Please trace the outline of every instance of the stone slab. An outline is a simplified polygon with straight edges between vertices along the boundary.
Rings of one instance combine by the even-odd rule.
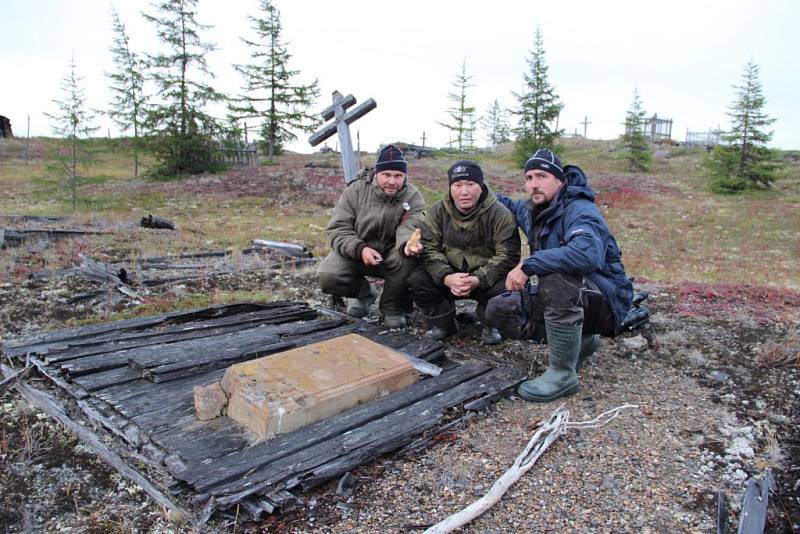
[[[204,421],[219,417],[223,412],[228,401],[227,396],[221,386],[220,382],[214,382],[204,386],[195,386],[193,390],[194,396],[194,403],[196,416],[199,420]]]
[[[285,433],[333,415],[380,396],[408,387],[419,379],[419,374],[401,353],[356,334],[342,336],[231,366],[222,378],[222,387],[229,398],[227,416],[250,430],[258,437],[268,439],[279,433]]]

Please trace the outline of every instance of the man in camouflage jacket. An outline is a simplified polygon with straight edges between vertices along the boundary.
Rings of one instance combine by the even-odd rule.
[[[479,320],[483,321],[483,313],[488,300],[504,291],[506,274],[519,262],[521,243],[513,214],[496,199],[484,182],[482,169],[471,161],[459,161],[448,170],[449,191],[445,199],[436,203],[425,214],[422,229],[422,242],[424,249],[421,265],[415,268],[410,277],[409,282],[414,300],[432,327],[426,335],[435,339],[442,339],[456,332],[455,299],[475,299],[478,303],[476,310]],[[484,328],[482,337],[485,342],[495,343],[500,341],[498,332],[492,328]]]
[[[326,231],[332,250],[318,266],[317,277],[323,291],[328,294],[347,298],[347,314],[357,317],[365,317],[376,296],[365,275],[384,279],[384,286],[379,308],[384,316],[385,324],[390,327],[401,327],[406,325],[406,316],[413,308],[406,281],[413,267],[413,259],[421,250],[411,251],[406,245],[415,228],[420,225],[424,202],[419,190],[407,182],[407,163],[399,149],[393,145],[388,145],[379,152],[374,171],[351,182],[342,193]]]

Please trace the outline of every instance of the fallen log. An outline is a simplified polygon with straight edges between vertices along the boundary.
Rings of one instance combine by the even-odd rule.
[[[265,250],[278,252],[293,257],[305,257],[309,258],[314,256],[306,248],[305,246],[296,244],[269,240],[256,239],[252,241],[254,250]]]

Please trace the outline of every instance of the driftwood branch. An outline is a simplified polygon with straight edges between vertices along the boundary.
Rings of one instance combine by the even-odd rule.
[[[570,428],[596,428],[606,424],[619,415],[622,409],[638,407],[633,405],[625,405],[606,412],[591,421],[579,422],[569,422],[569,412],[562,405],[553,412],[547,422],[541,424],[524,449],[518,456],[510,468],[498,479],[484,496],[459,512],[450,516],[444,520],[426,530],[424,534],[444,534],[449,533],[465,525],[481,515],[499,501],[509,488],[516,482],[530,469],[553,442]]]

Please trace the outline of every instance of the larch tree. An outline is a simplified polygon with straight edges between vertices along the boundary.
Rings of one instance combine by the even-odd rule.
[[[514,131],[516,135],[514,155],[516,160],[523,162],[538,148],[552,146],[554,142],[561,134],[557,123],[560,112],[563,106],[555,92],[554,86],[550,84],[541,29],[537,26],[534,36],[534,46],[527,61],[527,70],[523,72],[524,87],[520,93],[514,93],[518,107],[511,112],[518,117],[518,124]]]
[[[722,136],[725,143],[715,147],[704,162],[711,181],[711,186],[714,191],[724,193],[735,193],[750,189],[769,188],[776,177],[775,172],[778,166],[772,152],[766,144],[772,139],[772,132],[765,129],[776,120],[769,117],[764,110],[766,102],[759,79],[759,67],[751,61],[744,66],[741,85],[735,85],[736,96],[727,113],[731,120],[731,130]]]
[[[92,160],[87,141],[90,134],[100,128],[91,124],[94,117],[93,113],[86,109],[86,91],[81,85],[83,78],[77,74],[77,68],[73,57],[70,64],[68,73],[62,78],[61,86],[62,98],[53,100],[59,110],[55,114],[44,114],[55,121],[51,129],[53,133],[66,139],[68,144],[66,150],[59,152],[58,160],[62,165],[66,176],[67,188],[70,194],[72,210],[76,210],[77,202],[77,192],[79,185],[78,165],[87,166]]]
[[[456,76],[452,85],[456,91],[448,93],[448,98],[453,104],[447,111],[449,118],[449,122],[437,122],[442,126],[448,129],[455,137],[455,142],[457,150],[461,151],[469,146],[469,140],[474,138],[474,121],[475,107],[469,106],[467,102],[467,90],[475,85],[470,83],[472,76],[467,74],[467,68],[466,59],[462,63],[460,72]]]
[[[620,139],[620,150],[619,157],[625,161],[630,171],[646,171],[649,165],[652,161],[652,156],[649,143],[647,138],[643,131],[643,126],[646,120],[646,112],[643,108],[641,98],[637,88],[635,87],[630,108],[627,111],[624,123],[625,132]]]
[[[281,36],[282,27],[279,10],[268,0],[260,0],[258,16],[248,16],[255,39],[241,39],[251,50],[251,63],[233,65],[243,78],[242,94],[229,104],[232,114],[241,119],[253,119],[261,121],[260,133],[267,145],[268,157],[280,152],[286,144],[297,139],[296,131],[313,132],[319,124],[319,119],[307,111],[319,97],[318,80],[306,85],[293,82],[299,71],[289,69],[290,54]]]
[[[486,112],[479,122],[486,133],[490,146],[493,148],[502,143],[510,141],[510,127],[508,121],[507,111],[500,105],[496,98],[489,106]]]
[[[206,111],[207,104],[225,100],[225,96],[208,84],[206,80],[214,76],[207,68],[206,55],[215,49],[214,45],[202,40],[200,34],[211,26],[199,24],[196,19],[196,0],[165,0],[152,6],[158,11],[155,15],[142,14],[146,20],[155,24],[158,37],[164,46],[163,50],[147,57],[150,76],[156,87],[160,100],[149,107],[146,125],[148,129],[149,145],[159,164],[154,173],[166,178],[217,170],[219,165],[213,159],[214,138],[221,131],[220,122]]]
[[[112,97],[106,114],[121,128],[122,132],[133,130],[134,176],[138,177],[140,139],[142,127],[146,117],[146,102],[143,89],[145,80],[142,71],[144,66],[140,57],[132,50],[129,37],[124,24],[120,19],[118,13],[112,7],[112,26],[114,33],[113,44],[111,48],[115,71],[105,73],[111,82],[110,86]]]

